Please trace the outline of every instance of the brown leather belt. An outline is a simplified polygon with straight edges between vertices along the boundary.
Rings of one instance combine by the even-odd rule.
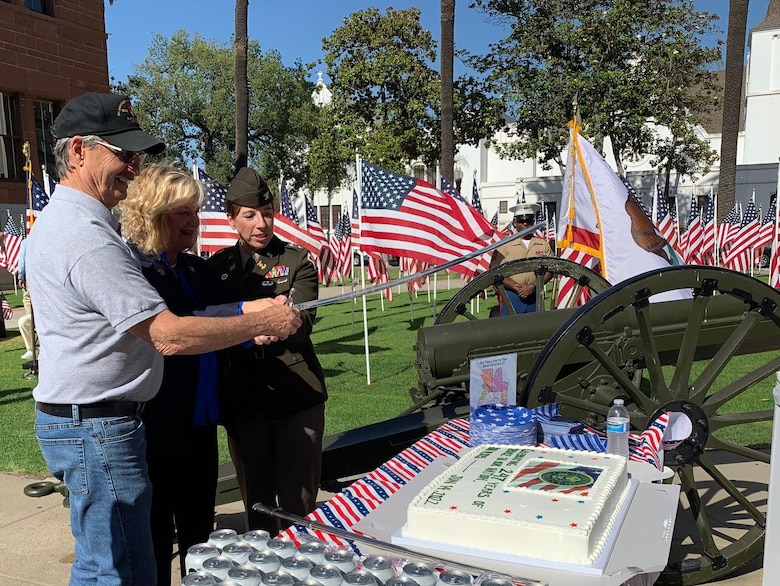
[[[145,403],[133,401],[103,401],[89,404],[77,405],[81,418],[122,417],[133,416],[140,414]],[[36,407],[38,410],[49,415],[60,417],[73,417],[73,404],[57,404],[37,402]]]

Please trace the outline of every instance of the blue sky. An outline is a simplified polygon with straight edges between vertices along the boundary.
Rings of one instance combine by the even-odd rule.
[[[158,33],[168,37],[181,28],[210,40],[229,42],[234,28],[234,2],[227,0],[115,0],[113,5],[106,4],[109,74],[123,81],[146,56],[153,36]],[[299,58],[305,63],[321,60],[323,56],[321,40],[342,24],[346,15],[375,5],[383,12],[389,5],[399,10],[418,5],[422,10],[422,23],[438,40],[439,32],[439,2],[434,0],[397,0],[393,2],[358,0],[253,0],[249,6],[249,36],[259,41],[263,50],[275,49],[279,51],[285,63],[290,64]],[[482,14],[468,8],[469,0],[458,0],[456,4],[455,35],[457,47],[476,52],[485,52],[490,42],[503,37],[502,30],[486,20]],[[727,26],[728,0],[695,0],[696,9],[718,13],[724,39]],[[753,0],[749,6],[749,27],[755,26],[764,19],[769,0]],[[456,74],[463,69],[456,64]],[[314,67],[312,81],[317,80]]]

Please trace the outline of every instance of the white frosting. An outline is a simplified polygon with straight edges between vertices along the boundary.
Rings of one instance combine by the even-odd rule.
[[[473,449],[421,491],[409,504],[407,522],[402,531],[404,537],[506,554],[592,566],[602,550],[629,488],[625,457],[590,452],[502,445],[484,445]]]

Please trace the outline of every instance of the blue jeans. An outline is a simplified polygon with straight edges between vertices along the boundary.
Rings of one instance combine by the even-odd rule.
[[[513,291],[507,290],[506,293],[514,309],[516,314],[535,312],[536,310],[536,293],[522,300],[518,294]],[[505,306],[502,305],[500,315],[505,316],[510,315]]]
[[[144,428],[139,416],[80,419],[75,407],[73,417],[55,417],[36,410],[35,431],[42,453],[52,475],[65,483],[69,491],[71,528],[75,541],[76,560],[71,569],[70,586],[92,585],[109,586],[147,586],[156,584],[156,573],[150,526],[151,488],[147,471]]]

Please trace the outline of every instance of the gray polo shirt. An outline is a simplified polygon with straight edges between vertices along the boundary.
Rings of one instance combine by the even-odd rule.
[[[59,185],[34,224],[29,237],[26,260],[27,280],[35,314],[35,322],[40,341],[39,382],[33,393],[35,400],[43,402],[85,404],[105,400],[147,401],[155,395],[162,379],[163,359],[153,346],[130,333],[128,329],[166,309],[164,301],[143,276],[138,262],[118,233],[118,221],[102,203],[77,190]]]

